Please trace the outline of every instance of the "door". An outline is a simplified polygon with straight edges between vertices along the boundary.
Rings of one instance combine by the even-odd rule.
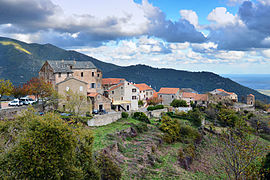
[[[99,111],[102,111],[103,109],[103,105],[99,105]]]

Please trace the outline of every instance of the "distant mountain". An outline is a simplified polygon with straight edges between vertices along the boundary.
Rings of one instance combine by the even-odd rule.
[[[13,39],[0,37],[0,78],[11,79],[13,83],[17,84],[25,82],[34,76],[38,76],[38,72],[43,64],[47,60],[59,60],[63,59],[68,60],[91,61],[99,68],[104,72],[114,70],[120,67],[113,64],[103,62],[96,59],[74,51],[68,51],[57,47],[50,44],[46,44],[42,45],[34,43],[29,44]]]
[[[139,65],[123,67],[108,63],[103,62],[75,51],[68,51],[49,44],[42,45],[34,43],[30,44],[8,38],[0,37],[0,78],[9,79],[15,84],[24,83],[32,77],[38,75],[38,71],[46,60],[59,60],[63,59],[67,60],[86,61],[92,61],[98,68],[102,70],[104,77],[120,77],[135,83],[139,83],[143,82],[147,83],[157,90],[161,87],[174,87],[185,88],[189,87],[202,93],[218,88],[222,88],[228,91],[235,92],[241,100],[241,96],[244,96],[251,93],[255,95],[257,99],[270,102],[270,97],[262,94],[252,89],[243,86],[227,78],[224,78],[216,74],[209,72],[192,72],[170,69],[161,69],[143,65]]]

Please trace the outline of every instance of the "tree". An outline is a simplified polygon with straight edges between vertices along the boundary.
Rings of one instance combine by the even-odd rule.
[[[51,83],[45,81],[44,79],[40,78],[33,77],[31,80],[26,83],[26,85],[25,85],[29,93],[35,95],[39,102],[40,99],[43,100],[47,97],[51,96],[53,92],[53,87]]]
[[[33,78],[24,85],[25,87],[29,93],[35,95],[38,100],[38,103],[41,99],[42,104],[42,108],[44,112],[45,108],[48,104],[49,97],[53,95],[54,93],[54,89],[51,83],[46,82],[44,79],[40,78],[33,77]]]
[[[182,100],[174,99],[171,103],[170,105],[174,107],[188,107],[187,102],[184,100]]]
[[[20,85],[13,88],[12,95],[16,98],[20,98],[27,95],[28,94],[26,85],[25,84],[22,86]]]
[[[243,179],[253,179],[257,177],[259,173],[259,166],[256,165],[257,160],[262,156],[263,147],[259,145],[258,138],[253,136],[251,131],[244,120],[239,120],[234,127],[229,127],[220,134],[214,142],[216,142],[212,148],[216,154],[217,160],[220,169],[224,170],[228,179],[242,180]]]
[[[81,93],[75,92],[74,92],[71,90],[67,91],[64,97],[63,102],[65,105],[65,109],[73,114],[77,115],[84,114],[89,111],[91,107],[91,103],[87,101],[87,96]]]
[[[12,94],[13,87],[12,83],[8,80],[6,80],[0,79],[0,110],[1,108],[1,100],[4,95],[8,96]]]
[[[7,134],[9,131],[9,127],[16,130],[12,133],[16,133],[15,139],[12,145],[8,142],[10,142],[7,138],[5,144],[9,145],[7,149],[3,151],[0,157],[0,174],[3,179],[9,178],[12,179],[99,179],[99,174],[95,167],[92,156],[92,152],[93,136],[91,131],[79,125],[72,126],[62,120],[57,114],[49,113],[45,114],[43,117],[35,114],[33,109],[31,109],[22,116],[12,122],[13,124],[8,123]]]
[[[152,97],[148,99],[147,102],[148,105],[154,105],[154,106],[161,103],[162,101],[162,99],[157,97]]]

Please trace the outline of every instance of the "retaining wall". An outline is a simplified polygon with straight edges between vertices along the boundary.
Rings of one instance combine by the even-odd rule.
[[[112,113],[101,115],[96,115],[92,118],[94,119],[89,120],[87,124],[89,125],[87,126],[101,126],[110,124],[120,119],[121,117],[121,113],[123,112],[114,112],[116,113]],[[149,118],[156,117],[154,118],[159,118],[163,112],[167,112],[167,109],[159,109],[161,110],[157,110],[144,112]],[[132,112],[126,112],[130,115],[136,111]]]
[[[28,106],[24,106],[20,107],[15,107],[3,109],[0,109],[0,120],[7,119],[13,119],[17,116],[21,114],[24,110],[27,110]],[[39,106],[34,106],[35,109],[40,110],[41,107]]]

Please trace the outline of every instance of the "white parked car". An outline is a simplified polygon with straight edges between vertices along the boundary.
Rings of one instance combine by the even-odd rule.
[[[19,106],[23,105],[22,101],[19,100],[19,99],[15,99],[7,104],[10,106]]]
[[[37,102],[32,99],[27,97],[24,97],[19,99],[24,103],[22,104],[27,105],[31,104],[31,105],[35,102]]]

